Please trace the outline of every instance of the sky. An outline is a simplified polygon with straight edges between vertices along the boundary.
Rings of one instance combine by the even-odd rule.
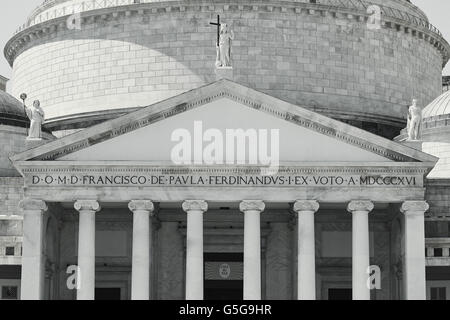
[[[0,75],[10,78],[12,72],[10,67],[3,55],[3,49],[6,43],[18,27],[23,24],[30,13],[34,9],[44,1],[42,0],[0,0],[0,45],[1,49],[0,62]],[[450,0],[412,0],[412,2],[424,11],[428,15],[430,22],[438,28],[443,34],[447,41],[450,41]],[[445,75],[450,75],[450,64],[449,62],[443,72]]]

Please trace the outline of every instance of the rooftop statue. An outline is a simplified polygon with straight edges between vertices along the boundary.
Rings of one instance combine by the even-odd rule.
[[[24,101],[24,107],[27,115],[30,120],[30,128],[28,132],[27,140],[42,140],[42,125],[45,119],[45,114],[43,110],[40,105],[40,101],[36,99],[31,107],[27,107]]]
[[[416,141],[420,139],[421,138],[422,116],[422,110],[421,108],[417,106],[417,99],[413,99],[412,104],[413,105],[409,106],[408,115],[407,127],[408,141]]]
[[[222,23],[220,26],[219,40],[217,48],[217,52],[216,67],[231,67],[231,43],[234,38],[234,32],[230,29],[226,23]]]

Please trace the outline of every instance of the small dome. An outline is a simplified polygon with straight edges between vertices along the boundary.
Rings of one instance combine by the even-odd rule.
[[[29,124],[29,120],[27,117],[22,103],[9,94],[3,91],[0,91],[0,124],[7,125],[23,127],[27,126]]]
[[[450,91],[447,91],[438,97],[427,106],[423,109],[422,115],[424,120],[437,117],[441,118],[441,117],[450,115]]]

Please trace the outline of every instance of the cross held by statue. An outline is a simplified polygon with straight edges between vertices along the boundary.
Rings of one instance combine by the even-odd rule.
[[[217,22],[210,22],[210,25],[214,25],[217,26],[217,46],[219,46],[220,42],[220,25],[221,27],[220,19],[220,15],[217,15]]]

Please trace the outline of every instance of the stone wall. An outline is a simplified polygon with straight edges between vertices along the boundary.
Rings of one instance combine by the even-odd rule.
[[[19,177],[0,177],[0,215],[9,215],[7,216],[16,215],[21,215],[21,211],[19,208],[19,203],[23,196],[23,178]]]
[[[0,177],[0,216],[17,216],[21,215],[21,211],[19,208],[19,203],[23,196],[23,179],[18,177]],[[8,219],[0,219],[0,237],[22,237],[23,233],[23,224],[22,220],[14,219],[12,220]],[[8,244],[11,245],[10,240],[12,239],[8,238]],[[20,243],[16,243],[17,248],[20,247]]]
[[[77,220],[75,215],[72,211],[72,215],[67,212],[61,212],[61,214],[64,218],[64,221],[61,226],[60,233],[60,242],[59,246],[60,250],[59,255],[59,280],[60,286],[58,299],[63,300],[76,300],[76,290],[69,290],[66,283],[70,275],[66,273],[67,271],[67,267],[73,265],[77,265],[77,258],[76,260],[77,252]]]
[[[10,161],[9,157],[18,153],[25,150],[26,129],[24,128],[8,126],[4,125],[0,125],[0,143],[1,147],[0,158],[0,177],[9,177],[21,176],[13,166],[11,161]]]
[[[446,238],[450,237],[450,225],[448,219],[450,215],[449,209],[450,207],[450,179],[428,179],[426,189],[426,200],[430,206],[429,210],[425,215],[431,217],[425,221],[425,234],[426,238]]]
[[[228,1],[217,1],[212,6],[196,6],[194,0],[184,7],[171,6],[166,3],[139,5],[139,10],[131,11],[118,7],[89,12],[83,18],[80,30],[68,30],[63,18],[57,27],[44,29],[43,33],[38,31],[27,40],[15,56],[12,92],[15,97],[26,89],[30,99],[40,98],[49,118],[54,118],[94,111],[147,105],[211,82],[215,80],[215,29],[209,24],[219,12],[223,20],[230,24],[236,35],[233,48],[234,81],[296,104],[308,107],[337,118],[363,120],[401,127],[405,116],[405,108],[414,96],[424,106],[441,92],[442,54],[427,40],[401,26],[385,26],[379,30],[369,30],[360,17],[333,11],[315,11],[301,7],[285,6],[276,1],[263,1],[264,5],[257,6],[241,2],[235,6]]]
[[[446,216],[450,216],[449,207],[450,209],[450,181],[447,179],[430,179],[427,181],[426,192],[426,200],[430,206],[430,208],[427,214],[435,217]],[[432,235],[426,235],[428,237]]]
[[[158,281],[157,300],[183,300],[185,297],[185,278],[184,273],[185,271],[184,244],[181,233],[179,231],[179,222],[163,222],[158,232],[158,260],[157,265],[158,275],[157,277]]]
[[[268,300],[291,300],[293,299],[292,295],[294,282],[296,279],[292,273],[292,252],[293,250],[291,241],[292,233],[287,223],[270,223],[270,232],[268,236],[267,242],[265,265],[266,270],[265,285],[265,298]]]

